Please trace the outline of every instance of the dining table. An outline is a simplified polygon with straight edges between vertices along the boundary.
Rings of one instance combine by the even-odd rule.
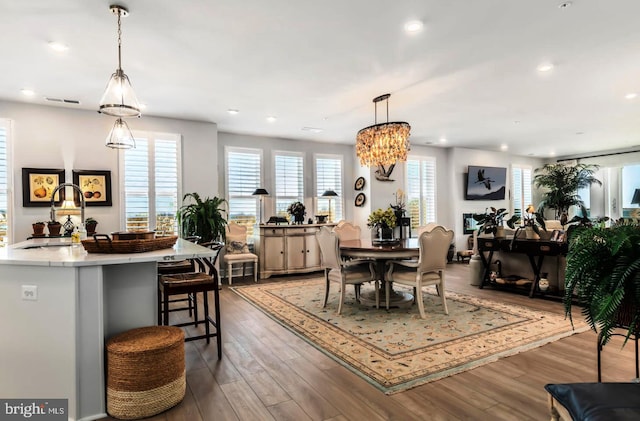
[[[384,303],[386,291],[386,287],[390,288],[390,307],[410,307],[413,303],[414,298],[412,294],[407,292],[392,289],[394,284],[385,282],[386,264],[389,260],[416,259],[419,257],[419,244],[417,238],[407,238],[387,241],[378,241],[371,239],[366,239],[348,240],[340,241],[340,253],[343,258],[354,258],[367,259],[375,261],[377,279],[381,281],[380,298],[380,303]],[[360,304],[368,306],[376,306],[375,292],[371,292],[360,295]]]

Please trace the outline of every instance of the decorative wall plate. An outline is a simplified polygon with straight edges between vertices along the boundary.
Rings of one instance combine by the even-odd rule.
[[[355,182],[354,189],[358,191],[363,189],[365,185],[365,181],[364,177],[358,177]]]
[[[363,193],[359,193],[355,198],[355,206],[360,207],[361,207],[365,204],[366,198],[365,194]]]

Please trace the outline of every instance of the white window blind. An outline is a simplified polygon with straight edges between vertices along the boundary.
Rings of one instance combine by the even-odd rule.
[[[125,230],[156,230],[163,234],[172,235],[177,233],[177,226],[176,215],[180,199],[180,152],[179,135],[164,135],[149,133],[144,136],[136,136],[136,148],[121,151],[123,155],[121,190],[123,198]]]
[[[228,215],[228,219],[242,225],[248,226],[248,236],[253,235],[253,228],[258,218],[259,212],[259,197],[251,194],[258,188],[262,188],[262,154],[260,150],[254,149],[244,149],[228,148],[226,152],[226,164],[227,198],[229,211]]]
[[[338,221],[343,219],[343,190],[342,161],[341,157],[337,157],[317,155],[315,159],[316,179],[316,192],[317,200],[316,215],[329,215],[329,221]],[[338,196],[330,199],[320,196],[327,190],[332,190],[336,192]],[[331,209],[328,208],[331,203]]]
[[[275,156],[275,196],[276,214],[280,216],[288,216],[287,209],[290,204],[297,201],[304,203],[304,197],[303,156],[299,154],[290,154],[279,152]]]
[[[411,220],[412,233],[415,233],[417,227],[432,222],[436,222],[437,217],[436,212],[436,163],[435,158],[426,157],[408,159],[406,165],[407,174],[406,199],[406,205],[407,213]]]
[[[512,168],[512,189],[513,193],[512,198],[512,213],[521,217],[524,209],[530,204],[532,204],[532,173],[531,168],[514,166]]]
[[[0,120],[0,247],[6,246],[9,241],[9,176],[10,172],[9,168],[8,147],[8,132],[7,128],[2,120]]]

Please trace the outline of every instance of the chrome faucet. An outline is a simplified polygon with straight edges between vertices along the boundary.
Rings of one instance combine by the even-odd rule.
[[[55,194],[60,190],[68,186],[73,188],[74,190],[78,192],[80,198],[81,206],[81,224],[85,224],[85,200],[82,191],[78,185],[71,183],[62,183],[55,188],[52,193],[51,199],[50,220],[55,222],[56,218],[56,212],[54,204],[55,204]]]

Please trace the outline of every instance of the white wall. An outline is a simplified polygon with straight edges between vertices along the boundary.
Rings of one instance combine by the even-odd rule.
[[[0,117],[12,120],[12,162],[13,172],[12,193],[13,211],[11,216],[12,242],[24,241],[32,232],[31,223],[49,220],[49,207],[22,207],[22,167],[65,169],[66,182],[72,182],[72,169],[91,170],[111,170],[113,207],[88,207],[84,215],[99,220],[98,232],[107,233],[121,229],[119,210],[120,206],[118,171],[118,151],[104,146],[105,139],[116,119],[91,111],[79,110],[66,107],[55,107],[21,103],[0,101]],[[205,196],[218,195],[217,144],[217,124],[144,116],[140,118],[127,121],[131,129],[167,133],[178,133],[182,135],[183,147],[183,192],[196,191]]]

